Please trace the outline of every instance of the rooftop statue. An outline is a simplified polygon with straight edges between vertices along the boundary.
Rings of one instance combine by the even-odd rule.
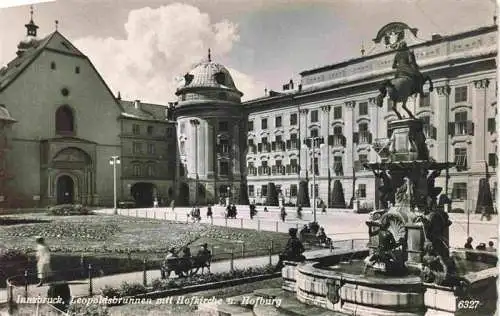
[[[396,53],[392,68],[395,69],[395,75],[394,79],[384,81],[379,89],[380,93],[377,98],[377,105],[382,108],[383,104],[383,100],[388,94],[390,99],[393,101],[392,110],[395,112],[399,119],[404,119],[397,109],[397,103],[402,101],[402,108],[408,113],[409,117],[414,119],[415,117],[411,111],[405,106],[409,97],[418,93],[423,98],[423,87],[426,82],[429,82],[429,91],[433,91],[433,84],[430,77],[423,75],[420,71],[414,53],[407,46],[406,41],[400,41],[391,46],[396,49]]]

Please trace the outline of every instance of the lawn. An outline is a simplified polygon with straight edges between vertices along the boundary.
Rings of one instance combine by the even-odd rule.
[[[30,214],[0,216],[0,234],[1,248],[17,249],[34,255],[35,241],[36,236],[44,237],[53,255],[53,270],[82,268],[82,257],[85,267],[90,263],[109,274],[142,270],[142,260],[147,259],[149,268],[158,267],[168,250],[173,247],[178,249],[189,244],[194,254],[203,243],[208,243],[213,252],[214,260],[229,259],[232,251],[234,258],[268,254],[268,247],[273,246],[272,253],[279,253],[287,241],[287,234],[272,232],[259,232],[252,230],[212,226],[206,224],[180,223],[160,220],[111,215],[61,216],[52,216],[38,213]],[[35,268],[32,261],[31,269]]]

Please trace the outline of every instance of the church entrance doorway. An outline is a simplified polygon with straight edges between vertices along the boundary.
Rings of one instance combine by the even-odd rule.
[[[155,187],[154,184],[150,183],[145,183],[141,182],[134,184],[131,188],[131,194],[135,201],[136,205],[136,207],[149,207],[153,206],[154,194]]]
[[[66,175],[63,175],[58,178],[57,183],[57,204],[72,204],[74,201],[74,184],[73,180],[70,176]]]

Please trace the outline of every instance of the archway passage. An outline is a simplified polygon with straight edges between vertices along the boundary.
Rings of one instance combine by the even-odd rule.
[[[57,184],[57,204],[72,204],[74,201],[74,184],[73,180],[70,176],[66,175],[65,175],[58,177]]]
[[[188,206],[189,204],[189,196],[190,194],[189,189],[189,185],[186,183],[181,183],[179,190],[179,193],[178,200],[176,200],[176,205],[183,206]]]
[[[137,207],[148,207],[153,206],[154,194],[154,190],[155,186],[151,183],[144,183],[140,182],[135,184],[131,187],[131,194],[135,201]]]

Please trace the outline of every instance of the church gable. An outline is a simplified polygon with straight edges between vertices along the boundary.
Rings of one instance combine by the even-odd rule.
[[[78,55],[84,57],[85,55],[81,52],[68,40],[57,31],[50,37],[50,39],[45,46],[46,49],[53,50],[63,53],[67,54]]]

